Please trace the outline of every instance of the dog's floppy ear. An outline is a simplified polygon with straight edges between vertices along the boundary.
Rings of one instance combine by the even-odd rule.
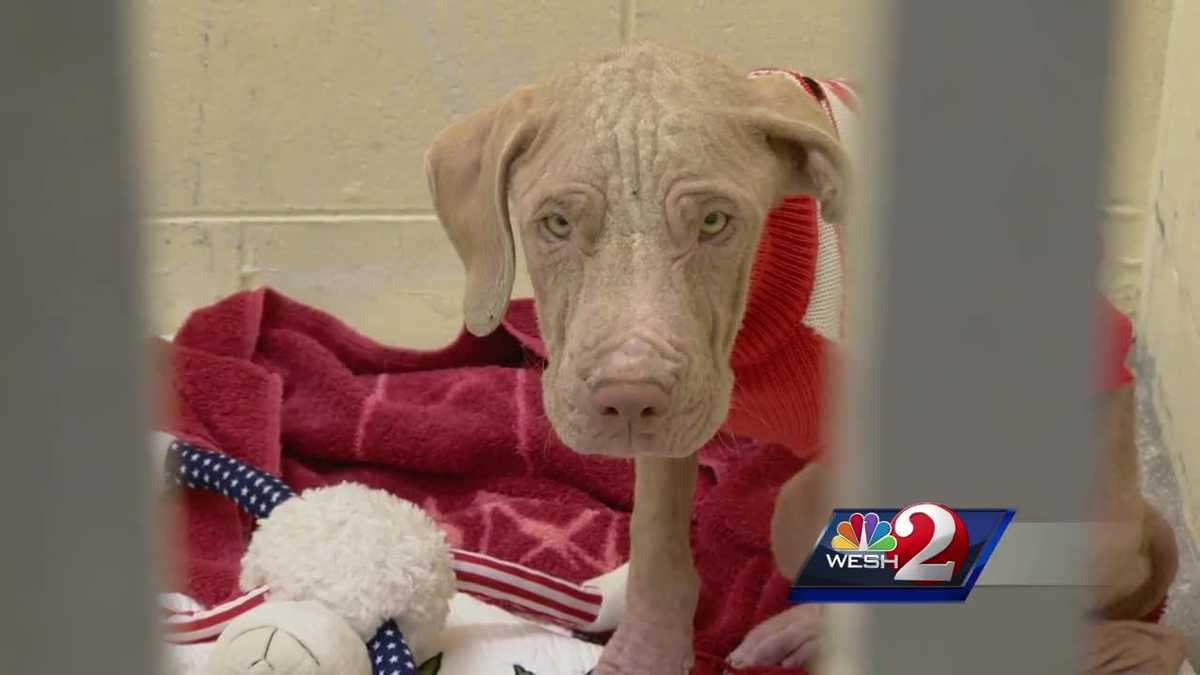
[[[789,163],[792,170],[785,187],[788,194],[808,194],[820,200],[823,216],[830,221],[839,221],[844,216],[849,197],[850,161],[837,136],[836,131],[820,104],[790,73],[781,72],[758,75],[748,80],[751,106],[743,112],[747,123],[765,135],[771,148]]]
[[[533,87],[519,88],[497,104],[471,115],[442,131],[425,154],[426,173],[435,210],[465,268],[466,284],[463,308],[467,330],[477,336],[488,335],[499,325],[509,300],[515,275],[514,243],[509,220],[507,194],[510,165],[531,142],[537,131],[537,93]]]

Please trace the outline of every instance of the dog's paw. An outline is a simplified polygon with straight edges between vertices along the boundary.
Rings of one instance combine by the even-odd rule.
[[[741,644],[729,655],[729,663],[735,667],[756,667],[779,666],[790,668],[802,666],[815,656],[819,646],[821,626],[821,610],[819,605],[805,605],[792,607],[760,624],[750,631]]]
[[[289,602],[285,603],[267,603],[243,615],[226,627],[217,643],[209,663],[208,675],[371,675],[371,667],[365,643],[344,621],[319,604],[310,602]]]
[[[687,675],[691,670],[693,659],[693,646],[690,626],[685,629],[665,629],[660,626],[623,623],[606,645],[599,662],[590,675]]]

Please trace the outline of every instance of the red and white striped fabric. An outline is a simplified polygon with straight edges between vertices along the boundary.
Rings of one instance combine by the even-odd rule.
[[[163,593],[159,597],[164,636],[167,641],[176,644],[195,644],[216,640],[227,625],[239,616],[261,605],[266,601],[268,589],[263,586],[250,591],[235,599],[212,608],[205,609],[188,596],[177,593]]]
[[[584,631],[599,619],[604,596],[597,588],[572,583],[516,564],[480,554],[456,549],[453,553],[458,590],[487,599],[502,602],[525,614]]]
[[[598,589],[570,582],[509,562],[472,552],[455,549],[453,563],[459,590],[506,606],[523,615],[580,630],[586,630],[598,622],[604,597]],[[241,615],[261,605],[269,599],[269,588],[264,586],[252,590],[235,599],[212,608],[204,608],[187,596],[176,593],[160,594],[165,640],[175,644],[196,644],[215,640],[227,625]]]

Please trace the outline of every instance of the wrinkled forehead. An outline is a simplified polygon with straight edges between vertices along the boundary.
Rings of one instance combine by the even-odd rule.
[[[699,103],[690,108],[667,104],[647,94],[636,94],[623,99],[610,98],[587,105],[567,105],[557,109],[550,127],[534,148],[531,164],[538,168],[529,177],[546,180],[584,182],[601,191],[610,199],[626,199],[631,196],[660,197],[676,180],[713,178],[749,180],[763,160],[766,144],[728,114],[728,108],[707,107]]]

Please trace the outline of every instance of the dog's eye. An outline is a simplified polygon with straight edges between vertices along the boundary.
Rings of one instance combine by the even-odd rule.
[[[571,233],[572,227],[571,223],[567,217],[559,213],[553,213],[542,220],[546,230],[553,236],[559,239],[565,239],[569,237]]]
[[[718,235],[725,229],[729,222],[730,218],[729,214],[722,211],[714,211],[707,212],[703,219],[700,228],[701,232],[704,237],[712,237]]]

